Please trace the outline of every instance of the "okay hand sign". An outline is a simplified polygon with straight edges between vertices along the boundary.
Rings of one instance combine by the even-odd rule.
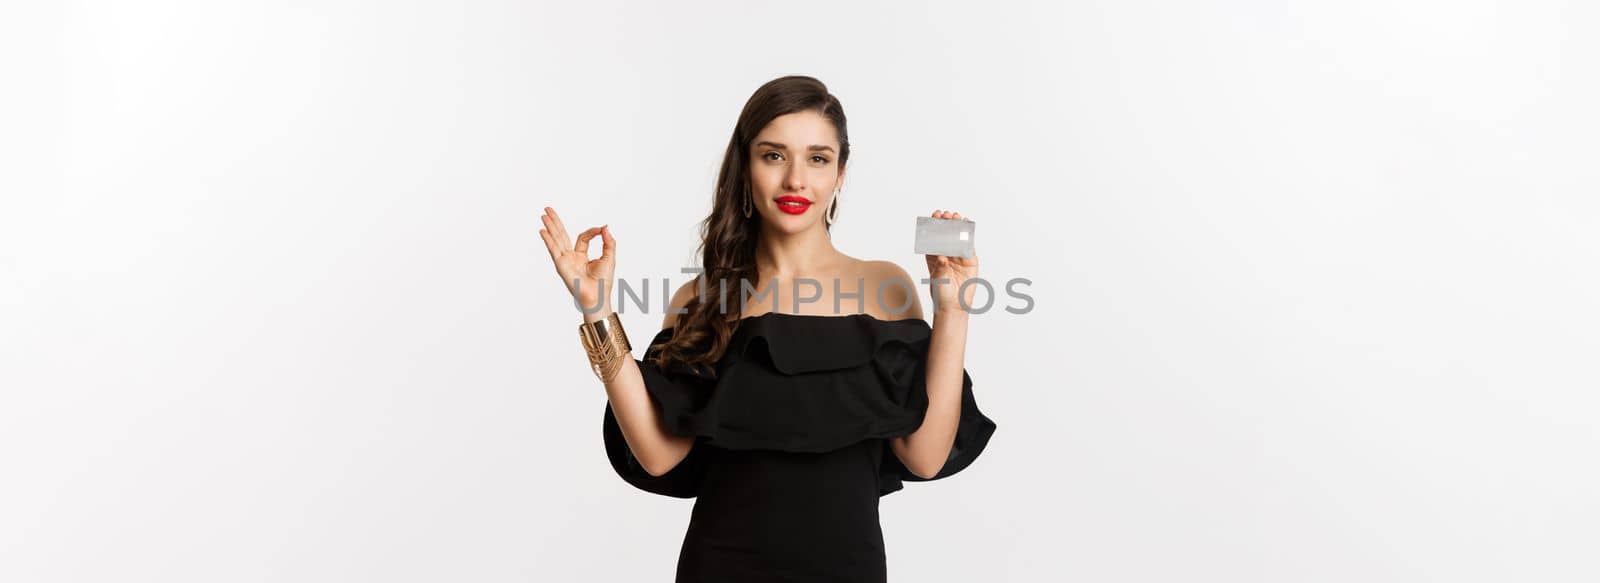
[[[609,295],[601,286],[611,289],[615,286],[615,241],[606,225],[590,228],[578,234],[575,243],[568,234],[560,218],[552,207],[545,207],[541,219],[544,225],[539,233],[547,247],[556,271],[582,308],[590,308],[604,300],[604,308],[610,309]],[[601,256],[591,260],[588,256],[589,241],[597,235],[602,236],[603,245]]]

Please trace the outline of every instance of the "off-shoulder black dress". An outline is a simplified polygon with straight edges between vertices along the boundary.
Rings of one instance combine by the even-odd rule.
[[[827,316],[770,312],[739,320],[727,350],[712,372],[687,369],[663,370],[650,363],[659,343],[670,337],[671,327],[657,333],[639,364],[648,392],[668,432],[697,438],[688,456],[662,477],[647,474],[629,449],[608,403],[604,413],[603,436],[610,463],[621,478],[640,489],[667,496],[696,499],[677,565],[676,582],[761,582],[774,581],[885,582],[886,558],[878,511],[878,498],[901,489],[904,481],[926,481],[907,470],[889,448],[887,438],[909,434],[921,426],[928,403],[925,382],[931,327],[924,319],[882,320],[869,315]],[[976,407],[970,376],[963,371],[961,413],[952,451],[934,480],[960,472],[979,456],[997,426]]]

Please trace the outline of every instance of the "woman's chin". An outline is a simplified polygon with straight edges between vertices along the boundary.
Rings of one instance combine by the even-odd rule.
[[[816,222],[809,217],[802,215],[790,215],[779,213],[779,215],[768,221],[767,226],[779,232],[787,234],[798,234],[815,227]]]

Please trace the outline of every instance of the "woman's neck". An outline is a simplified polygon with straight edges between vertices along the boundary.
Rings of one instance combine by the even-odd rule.
[[[814,277],[834,271],[847,258],[835,248],[826,231],[820,228],[794,234],[774,233],[771,229],[763,231],[755,255],[756,266],[762,279],[790,279],[804,277]]]

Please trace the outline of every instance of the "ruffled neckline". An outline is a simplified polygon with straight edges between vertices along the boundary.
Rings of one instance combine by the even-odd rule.
[[[752,350],[764,344],[765,352],[775,370],[788,375],[856,367],[868,363],[885,342],[912,343],[927,339],[931,333],[931,324],[920,318],[886,320],[864,313],[842,315],[793,314],[780,312],[768,312],[739,319],[737,327],[730,337],[729,346],[719,362],[719,367],[750,359]]]

